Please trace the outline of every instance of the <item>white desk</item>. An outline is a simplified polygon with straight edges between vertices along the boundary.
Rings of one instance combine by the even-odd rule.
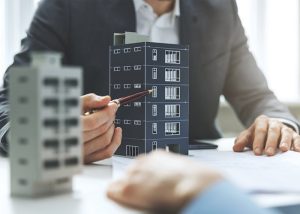
[[[0,158],[0,213],[3,214],[78,214],[115,214],[140,213],[142,212],[131,211],[122,207],[107,199],[105,194],[106,188],[112,177],[112,167],[105,165],[91,165],[84,168],[83,173],[75,177],[73,181],[73,187],[74,191],[72,193],[68,194],[53,196],[46,198],[32,199],[14,198],[10,197],[9,188],[9,164],[8,159]]]
[[[137,211],[127,209],[122,207],[107,199],[105,193],[108,184],[112,179],[112,166],[101,164],[86,166],[85,167],[81,175],[75,176],[74,181],[74,191],[69,194],[54,196],[48,198],[30,199],[12,198],[9,194],[9,166],[8,159],[0,158],[0,212],[4,214],[72,214],[117,214],[121,213],[123,214],[142,213]],[[261,206],[268,207],[276,207],[289,205],[300,204],[300,195],[294,194],[269,194],[265,195],[257,195],[253,196],[254,200],[258,202]],[[224,144],[218,149],[221,151],[232,147],[230,146],[232,145]]]

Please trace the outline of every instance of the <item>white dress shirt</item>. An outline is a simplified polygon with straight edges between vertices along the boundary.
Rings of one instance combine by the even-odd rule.
[[[179,44],[179,27],[180,5],[180,0],[175,0],[175,5],[172,11],[162,15],[158,17],[151,6],[143,0],[134,0],[134,4],[136,13],[136,20],[137,26],[136,33],[149,36],[151,42],[156,42],[174,44]]]

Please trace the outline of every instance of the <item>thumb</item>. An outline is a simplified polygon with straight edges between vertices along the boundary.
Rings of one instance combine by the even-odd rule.
[[[108,104],[111,100],[110,96],[99,96],[93,93],[92,93],[90,94],[89,94],[81,96],[82,108],[83,112],[86,112],[93,109],[100,108],[104,106],[108,105]]]

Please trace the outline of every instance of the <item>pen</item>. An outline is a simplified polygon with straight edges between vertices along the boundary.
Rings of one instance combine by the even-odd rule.
[[[140,92],[127,96],[112,100],[110,103],[115,103],[119,107],[121,106],[129,103],[139,99],[152,93],[154,91],[152,90],[146,90],[141,92]],[[102,108],[94,109],[83,114],[85,115],[89,115],[98,111],[104,108],[103,106]]]

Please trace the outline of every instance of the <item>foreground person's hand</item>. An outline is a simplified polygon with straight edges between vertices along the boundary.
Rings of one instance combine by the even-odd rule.
[[[212,170],[194,162],[186,157],[181,156],[159,151],[153,153],[148,156],[139,157],[135,163],[129,168],[125,177],[121,180],[112,183],[108,189],[107,195],[111,199],[122,204],[133,208],[150,210],[155,211],[161,211],[174,213],[179,211],[189,202],[200,193],[222,177],[216,172]]]
[[[121,143],[122,133],[121,128],[115,128],[114,124],[115,116],[118,108],[115,103],[109,103],[112,99],[108,96],[101,97],[94,94],[88,94],[81,97],[82,107],[82,114],[81,118],[83,126],[84,155],[84,162],[89,163],[105,159],[111,157],[115,152]],[[83,114],[93,109],[97,109],[98,108],[104,108],[92,114],[87,115]]]
[[[276,154],[278,147],[283,153],[289,150],[293,150],[299,152],[300,152],[300,137],[295,131],[284,124],[278,120],[270,118],[266,116],[259,116],[255,121],[248,129],[244,131],[236,138],[235,143],[233,150],[236,152],[242,152],[246,147],[252,149],[255,155],[260,155],[265,154],[269,156],[272,156]]]

